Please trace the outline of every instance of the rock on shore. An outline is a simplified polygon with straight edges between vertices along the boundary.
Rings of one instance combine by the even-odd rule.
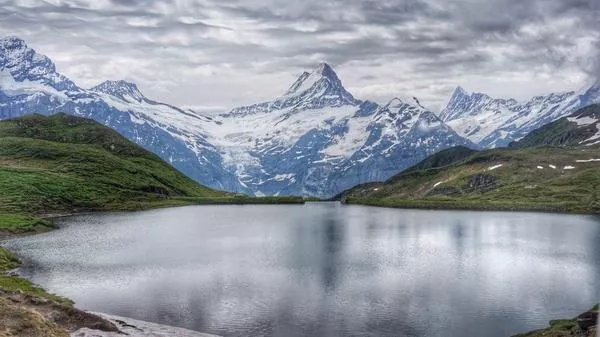
[[[217,337],[219,336],[201,333],[190,330],[152,323],[126,318],[98,313],[93,313],[115,324],[122,333],[98,331],[87,328],[83,328],[71,333],[71,337],[122,337],[124,332],[131,337]]]

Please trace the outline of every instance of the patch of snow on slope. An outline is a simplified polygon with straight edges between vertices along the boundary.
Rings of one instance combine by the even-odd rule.
[[[549,168],[554,169],[558,168],[554,165],[549,165],[548,164]]]
[[[39,92],[60,98],[62,100],[67,100],[68,98],[65,93],[59,91],[52,87],[36,81],[25,80],[20,82],[15,80],[9,71],[0,70],[0,90],[9,97],[33,94]]]
[[[499,165],[492,166],[487,169],[488,171],[492,171],[499,168],[503,166],[503,164],[499,164]]]
[[[567,119],[569,122],[573,122],[577,124],[579,126],[585,126],[593,124],[599,121],[595,119],[590,117],[581,117],[577,118],[575,117],[571,117]]]
[[[572,170],[576,168],[573,166],[566,166],[562,169],[567,170]]]
[[[370,118],[356,117],[349,119],[347,124],[348,130],[347,132],[335,138],[330,146],[326,148],[321,152],[329,156],[336,157],[350,158],[355,152],[365,145],[368,138],[364,136],[367,134],[367,128],[370,123]]]
[[[589,159],[587,160],[576,160],[577,163],[583,163],[596,162],[600,162],[600,159]]]
[[[490,135],[502,125],[506,123],[514,114],[514,112],[505,107],[501,107],[492,114],[485,114],[471,115],[466,118],[457,119],[446,122],[446,123],[460,134],[474,142],[479,143],[485,138]]]
[[[589,146],[594,145],[600,143],[600,141],[595,141],[600,139],[600,123],[596,125],[598,132],[593,136],[585,141],[586,143],[589,142],[593,142],[585,145]]]
[[[274,179],[277,181],[291,180],[297,175],[294,173],[291,173],[287,174],[282,174],[276,175]]]

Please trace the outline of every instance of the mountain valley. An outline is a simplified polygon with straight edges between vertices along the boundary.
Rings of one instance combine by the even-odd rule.
[[[47,116],[60,113],[89,118],[113,129],[133,142],[154,153],[197,182],[214,189],[259,196],[299,195],[327,198],[360,184],[385,180],[439,151],[456,146],[463,146],[474,149],[504,147],[542,126],[570,114],[580,107],[600,101],[600,84],[581,90],[535,97],[525,103],[510,99],[495,99],[480,93],[469,93],[458,87],[444,109],[438,114],[423,107],[417,98],[400,96],[384,104],[357,99],[345,89],[339,77],[328,64],[322,63],[311,71],[302,73],[283,95],[273,100],[233,109],[220,115],[207,114],[154,101],[144,96],[135,84],[121,80],[104,82],[90,89],[83,89],[57,71],[52,61],[29,47],[24,40],[16,38],[0,39],[0,120],[14,118],[35,113]]]

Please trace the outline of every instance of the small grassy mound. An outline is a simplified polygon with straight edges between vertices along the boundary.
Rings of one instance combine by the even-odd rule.
[[[5,250],[0,247],[0,273],[3,273],[15,268],[19,266],[20,262],[16,256],[10,252]]]
[[[41,232],[56,228],[52,221],[46,220],[35,216],[15,215],[0,214],[0,232],[3,231],[13,234],[19,234],[29,232]]]

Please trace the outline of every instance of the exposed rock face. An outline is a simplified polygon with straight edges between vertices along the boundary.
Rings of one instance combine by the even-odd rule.
[[[0,337],[14,337],[18,336],[39,337],[68,337],[69,335],[67,331],[56,324],[51,322],[42,315],[33,310],[14,305],[10,300],[4,298],[0,298]]]
[[[119,330],[116,325],[95,315],[81,311],[66,304],[58,303],[48,299],[20,292],[8,292],[0,295],[0,336],[63,337],[69,336],[68,331],[73,331],[82,327],[92,328],[101,331],[118,332]]]
[[[576,320],[579,327],[583,332],[586,332],[590,330],[598,324],[599,313],[596,311],[589,311],[587,312],[582,314],[577,317]]]
[[[465,189],[466,191],[471,192],[475,191],[482,192],[486,192],[497,188],[498,186],[496,177],[491,175],[485,174],[478,174],[471,177],[469,182]]]
[[[600,323],[598,320],[599,316],[598,311],[598,304],[597,306],[573,319],[554,320],[550,321],[550,327],[545,329],[530,332],[513,336],[514,337],[598,337],[600,333],[598,329]]]

